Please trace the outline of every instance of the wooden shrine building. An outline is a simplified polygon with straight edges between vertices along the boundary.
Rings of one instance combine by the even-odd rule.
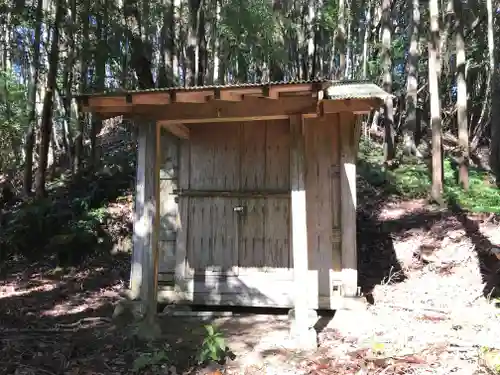
[[[360,133],[360,116],[378,108],[389,95],[377,86],[370,83],[312,81],[303,82],[172,88],[78,95],[83,110],[108,118],[122,115],[133,120],[139,129],[133,250],[130,289],[143,298],[191,304],[283,307],[337,309],[344,296],[354,296],[357,292],[356,207],[356,158]]]

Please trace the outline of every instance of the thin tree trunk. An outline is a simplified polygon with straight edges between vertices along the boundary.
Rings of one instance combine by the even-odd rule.
[[[366,13],[364,38],[363,42],[363,46],[362,75],[363,79],[367,79],[368,75],[368,47],[370,38],[371,24],[372,2],[372,0],[368,0],[368,3]]]
[[[39,77],[40,59],[41,29],[43,21],[43,0],[38,0],[36,11],[36,25],[34,39],[34,54],[32,64],[32,74],[29,95],[29,122],[26,134],[25,143],[25,160],[23,186],[24,194],[28,196],[32,194],[33,170],[33,154],[35,143],[35,129],[38,122],[37,119],[37,108],[36,104],[38,84]]]
[[[419,152],[416,147],[415,140],[415,133],[418,126],[417,124],[418,88],[418,73],[419,51],[418,45],[420,22],[419,0],[412,0],[412,13],[410,27],[411,32],[408,62],[407,90],[406,101],[406,111],[407,113],[405,126],[403,130],[404,136],[404,145],[405,151],[409,154],[414,154],[420,156]]]
[[[101,6],[100,6],[102,13],[97,16],[97,31],[98,45],[95,64],[96,66],[96,83],[95,88],[97,92],[103,92],[105,89],[105,76],[106,72],[105,70],[108,53],[107,52],[107,33],[106,26],[108,23],[108,4],[107,0],[101,0]],[[102,128],[102,120],[93,114],[92,119],[90,137],[91,150],[90,159],[90,164],[94,169],[97,165],[99,158],[97,147],[97,136],[100,132]]]
[[[438,0],[429,0],[430,26],[430,40],[428,44],[429,58],[428,57],[429,71],[430,114],[431,116],[432,138],[432,177],[431,198],[438,203],[442,203],[443,181],[442,137],[441,118],[441,113],[439,91],[439,68],[438,51],[440,43],[439,30],[439,11]]]
[[[497,84],[497,74],[495,64],[494,34],[494,24],[492,0],[486,0],[488,25],[488,48],[489,60],[491,95],[491,136],[490,159],[490,165],[496,177],[497,185],[500,185],[500,89]]]
[[[392,30],[391,19],[391,0],[383,0],[382,5],[382,54],[383,84],[384,90],[388,93],[392,93],[392,70],[391,47]],[[384,150],[384,161],[389,164],[395,155],[395,147],[394,143],[395,139],[394,134],[394,118],[393,99],[389,97],[385,100],[384,107],[384,127],[385,131]]]
[[[346,63],[346,51],[345,28],[345,0],[339,0],[338,11],[338,24],[336,32],[335,43],[336,48],[339,52],[339,64],[338,69],[335,75],[336,79],[340,79],[344,77],[345,73]]]
[[[79,90],[86,93],[88,85],[88,64],[87,57],[89,53],[89,24],[90,0],[84,0],[84,7],[83,14],[81,18],[83,23],[82,28],[82,47],[80,51],[80,77]],[[81,172],[83,161],[83,136],[87,121],[87,115],[78,108],[78,112],[77,130],[75,135],[73,169],[73,173],[76,177]]]
[[[313,78],[316,71],[315,56],[315,29],[314,25],[315,15],[315,0],[309,0],[307,8],[308,11],[306,19],[306,23],[307,37],[306,41],[307,55],[307,69],[305,69],[306,79],[309,77],[311,79]]]
[[[468,167],[469,161],[469,143],[468,130],[467,107],[467,98],[466,69],[466,57],[465,44],[463,32],[464,30],[462,5],[460,0],[453,0],[455,11],[455,29],[457,70],[456,71],[457,93],[457,116],[458,134],[460,149],[459,174],[459,182],[464,189],[468,191],[469,185]]]
[[[54,93],[56,89],[56,80],[59,56],[59,42],[60,26],[64,10],[62,0],[57,0],[56,5],[56,14],[53,28],[51,48],[49,58],[49,68],[47,82],[47,87],[45,93],[43,105],[41,126],[40,157],[40,161],[36,180],[36,195],[38,198],[45,196],[45,191],[46,173],[50,140],[52,129],[52,123],[53,103]]]

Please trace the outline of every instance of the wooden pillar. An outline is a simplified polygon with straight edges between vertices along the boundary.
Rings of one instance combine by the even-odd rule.
[[[341,231],[342,237],[341,248],[342,274],[343,290],[346,297],[353,297],[357,295],[358,278],[357,265],[356,223],[356,160],[355,115],[352,113],[343,112],[339,114],[340,130],[340,156],[341,172],[340,176],[341,198]]]
[[[292,326],[292,335],[297,347],[303,349],[309,349],[316,346],[316,334],[310,323],[308,304],[308,249],[305,174],[305,143],[303,131],[303,121],[302,116],[298,115],[290,117],[291,145],[290,166],[291,200],[292,244],[295,292],[294,301],[294,310]]]
[[[136,181],[136,193],[133,229],[133,246],[130,285],[133,299],[139,298],[148,316],[153,316],[156,312],[158,268],[158,235],[159,213],[159,168],[159,129],[154,122],[138,123],[138,135]]]

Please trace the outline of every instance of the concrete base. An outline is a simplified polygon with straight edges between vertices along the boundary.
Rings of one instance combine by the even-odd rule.
[[[161,337],[162,332],[156,312],[149,313],[144,303],[138,300],[133,300],[133,301],[125,299],[119,302],[115,307],[112,318],[117,327],[128,328],[130,333],[144,340],[154,340]]]
[[[334,328],[342,334],[350,336],[360,334],[371,329],[368,327],[373,327],[372,320],[372,316],[370,312],[360,304],[357,308],[337,310],[334,316],[328,325],[328,328]]]
[[[305,326],[299,326],[295,319],[295,310],[291,309],[288,314],[288,318],[290,323],[290,343],[293,349],[304,350],[306,351],[311,350],[315,350],[318,346],[317,333],[314,327],[318,319],[317,311],[313,310],[308,310],[308,318]]]
[[[290,328],[290,343],[292,348],[294,349],[306,351],[315,350],[318,348],[318,339],[316,330],[312,327],[307,329],[306,331],[302,331],[298,329],[294,323]]]
[[[156,314],[150,316],[146,316],[138,325],[137,329],[135,333],[138,338],[148,341],[152,341],[158,339],[162,336],[162,330],[157,318]]]
[[[114,309],[113,313],[112,318],[115,324],[119,326],[125,326],[141,320],[144,318],[146,310],[144,304],[139,301],[133,301],[125,299],[117,303]]]

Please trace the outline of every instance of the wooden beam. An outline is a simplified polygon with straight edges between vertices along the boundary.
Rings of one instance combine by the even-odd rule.
[[[154,203],[153,242],[152,250],[153,274],[153,287],[154,291],[148,296],[149,310],[153,310],[156,315],[157,307],[159,260],[160,256],[159,254],[160,222],[160,178],[160,173],[162,158],[162,152],[169,152],[166,150],[162,150],[161,133],[161,127],[157,124],[155,124],[155,158],[153,182],[154,186]]]
[[[320,116],[323,116],[325,114],[332,113],[349,112],[358,114],[369,113],[375,108],[379,107],[377,100],[369,99],[357,99],[335,100],[324,100],[326,99],[320,101]]]
[[[237,102],[243,100],[243,96],[241,95],[235,95],[235,94],[231,92],[226,90],[222,90],[218,88],[217,87],[214,91],[214,95],[212,100],[223,101],[233,102]]]
[[[209,102],[199,103],[175,103],[168,105],[161,106],[155,105],[133,105],[84,107],[84,111],[99,113],[121,113],[131,116],[137,116],[142,119],[163,120],[176,120],[181,123],[191,120],[209,119],[249,117],[257,117],[283,115],[289,116],[295,114],[311,112],[311,108],[315,102],[313,98],[305,97],[291,97],[277,101],[260,99],[260,100],[253,99],[230,103]]]
[[[188,234],[189,226],[189,204],[190,198],[186,197],[178,201],[177,234],[175,246],[176,265],[175,268],[175,287],[176,291],[184,291],[189,264],[187,260]],[[190,143],[185,140],[181,140],[178,145],[178,189],[189,189],[190,185]],[[192,300],[192,293],[190,296],[190,300]]]
[[[340,160],[341,172],[340,177],[341,199],[341,226],[342,240],[341,245],[343,290],[345,296],[350,297],[357,296],[358,290],[357,252],[356,233],[356,169],[355,124],[355,115],[352,113],[344,112],[339,114],[340,134]]]
[[[87,98],[86,103],[82,106],[87,107],[85,106],[93,107],[97,106],[102,107],[118,107],[130,105],[131,104],[127,104],[126,94],[117,95],[110,96],[91,96]]]
[[[85,97],[83,101],[83,106],[97,107],[120,106],[127,104],[138,104],[161,105],[175,103],[203,103],[212,99],[227,101],[239,101],[246,97],[252,96],[256,97],[277,99],[281,96],[304,95],[315,96],[318,84],[305,84],[271,85],[265,86],[220,87],[192,89],[187,90],[181,89],[162,90],[142,92],[128,92],[118,93],[110,95],[106,94]]]
[[[162,127],[169,131],[171,133],[178,138],[183,139],[189,139],[189,136],[190,132],[188,127],[182,124],[178,123],[164,123],[160,121],[159,120],[158,125],[158,126]]]
[[[155,266],[157,254],[157,236],[158,216],[157,181],[159,177],[157,157],[157,127],[155,123],[148,122],[139,126],[136,186],[136,197],[133,230],[133,244],[132,265],[130,283],[130,289],[134,298],[139,297],[145,308],[150,320],[156,315],[156,271]]]
[[[166,92],[161,92],[151,96],[151,93],[138,93],[132,95],[132,104],[153,105],[161,105],[170,104],[172,101],[170,93]]]
[[[169,105],[150,105],[146,104],[110,106],[93,106],[83,107],[83,111],[97,113],[107,118],[121,115],[132,117],[136,116],[142,119],[169,121],[175,123],[188,123],[234,121],[250,119],[263,120],[285,118],[295,114],[302,114],[306,117],[318,117],[317,102],[313,97],[305,96],[281,97],[276,100],[268,100],[256,97],[250,98],[245,97],[243,101],[227,102],[214,100],[201,103],[173,103]],[[320,103],[321,107],[320,115],[343,112],[364,113],[370,112],[375,102],[354,99],[349,102],[324,100]]]
[[[310,335],[308,300],[308,274],[309,270],[308,261],[308,239],[306,201],[305,170],[305,143],[303,131],[303,120],[300,115],[290,116],[291,147],[290,154],[291,210],[292,232],[292,246],[294,274],[294,289],[295,287],[293,334],[297,346],[304,349],[309,348],[311,344]]]
[[[222,87],[203,87],[187,89],[182,88],[136,92],[126,92],[89,96],[85,96],[80,98],[83,107],[122,107],[128,105],[156,105],[160,106],[173,103],[196,103],[201,104],[212,100],[229,102],[240,101],[247,97],[255,97],[271,99],[279,99],[294,96],[304,96],[316,98],[320,101],[323,99],[323,91],[330,83],[325,82],[321,83],[282,84],[230,86]],[[383,102],[379,99],[358,99],[352,98],[351,102],[360,104],[364,100],[369,107],[378,108]],[[329,106],[328,102],[338,102],[343,100],[325,100],[325,106]],[[338,108],[333,111],[325,108],[326,113],[341,112]],[[359,111],[355,108],[350,109],[344,109],[341,111]],[[367,110],[364,106],[361,110],[365,114]]]
[[[260,116],[238,117],[233,117],[211,118],[206,118],[182,120],[183,124],[195,124],[212,123],[235,122],[263,121],[278,120],[288,119],[290,115],[283,115],[265,116]],[[178,120],[161,120],[158,122],[164,126],[170,124],[178,124]]]

